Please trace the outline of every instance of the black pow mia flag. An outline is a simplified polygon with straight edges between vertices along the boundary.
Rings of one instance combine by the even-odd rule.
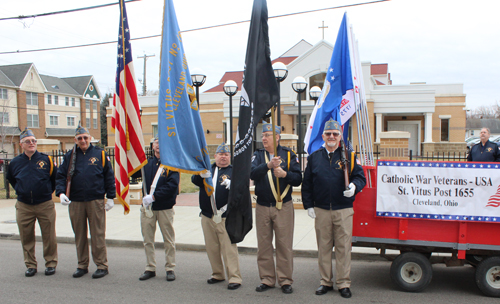
[[[253,133],[255,126],[271,107],[277,103],[279,99],[278,85],[272,67],[270,56],[270,51],[268,31],[268,13],[266,0],[254,0],[248,40],[243,83],[241,93],[238,128],[236,142],[234,148],[233,173],[228,202],[228,208],[226,220],[226,229],[232,243],[237,243],[242,241],[247,233],[252,229],[252,215],[251,198],[249,188],[251,165]]]

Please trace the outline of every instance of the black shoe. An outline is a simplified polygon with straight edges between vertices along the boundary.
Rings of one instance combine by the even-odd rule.
[[[85,269],[77,268],[77,270],[73,273],[73,277],[76,278],[82,277],[84,275],[88,273],[88,269],[87,268]]]
[[[166,280],[169,281],[174,281],[176,278],[174,271],[167,271],[166,274]]]
[[[47,267],[45,270],[45,275],[47,276],[55,274],[56,270],[55,267]]]
[[[230,290],[234,290],[238,289],[241,285],[242,284],[236,283],[229,283],[228,285],[228,289]]]
[[[219,283],[224,281],[226,280],[220,280],[213,278],[211,278],[207,280],[207,283],[210,284],[214,284]]]
[[[109,274],[108,270],[106,269],[98,269],[92,274],[92,278],[95,279],[101,278]]]
[[[293,289],[291,285],[283,285],[282,287],[281,285],[282,292],[286,294],[291,294],[293,291]]]
[[[261,285],[260,283],[260,285],[256,287],[256,291],[259,292],[263,292],[268,290],[269,289],[274,288],[274,286],[270,286],[262,283]]]
[[[151,278],[156,276],[156,273],[153,271],[146,271],[140,276],[139,280],[147,280]]]
[[[315,293],[317,294],[315,295],[323,295],[327,293],[329,291],[333,290],[333,287],[332,286],[320,285],[318,289],[317,289]]]
[[[31,277],[35,275],[37,273],[37,269],[35,268],[28,268],[25,273],[26,278],[27,277]]]
[[[352,295],[350,289],[348,288],[341,288],[343,289],[339,289],[340,295],[344,298],[351,298]]]

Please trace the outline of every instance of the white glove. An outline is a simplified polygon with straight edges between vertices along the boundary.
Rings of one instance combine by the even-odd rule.
[[[199,175],[203,178],[211,178],[212,176],[211,172],[208,170],[206,170]]]
[[[71,202],[67,196],[65,194],[61,193],[60,196],[59,195],[61,205],[66,206],[68,206]]]
[[[354,195],[356,188],[356,186],[352,183],[350,183],[349,186],[349,190],[345,190],[343,193],[344,196],[347,197],[352,197]]]
[[[114,206],[114,200],[112,199],[107,199],[105,206],[105,210],[107,211],[111,210]]]
[[[225,188],[229,190],[230,189],[231,181],[231,180],[227,178],[220,184],[227,187]]]
[[[314,208],[308,208],[307,210],[309,217],[311,217],[313,219],[317,218],[316,217],[315,211]]]
[[[146,208],[152,204],[154,200],[152,195],[145,195],[147,196],[143,197],[143,206]]]

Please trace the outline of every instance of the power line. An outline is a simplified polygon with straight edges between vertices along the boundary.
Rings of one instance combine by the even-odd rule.
[[[120,3],[118,2],[116,3],[112,3],[94,6],[81,8],[53,12],[37,14],[33,15],[28,15],[26,16],[22,15],[14,17],[10,17],[0,18],[0,21],[6,20],[21,19],[33,18],[38,17],[49,16],[59,14],[68,13],[87,10],[99,8],[116,5]],[[142,1],[140,0],[129,0],[124,2],[127,2],[125,3],[131,2]]]
[[[391,1],[389,0],[377,0],[375,1],[352,4],[312,10],[292,13],[268,17],[268,19],[272,19],[291,16],[329,10],[336,9],[351,7],[384,2]],[[19,50],[15,51],[0,52],[0,55],[8,54],[23,53],[35,52],[67,49],[93,46],[110,44],[117,43],[116,41],[110,41],[106,42],[102,42],[70,46],[39,49],[27,50],[23,51]],[[243,20],[245,21],[240,21],[211,26],[203,27],[181,31],[181,33],[185,33],[221,27],[233,25],[250,22],[250,20]],[[142,37],[129,39],[132,41],[152,38],[161,37],[161,35],[151,35]],[[128,0],[131,1],[141,1],[139,0]]]
[[[45,109],[37,108],[20,107],[14,106],[0,105],[0,109],[7,108],[15,109],[32,110],[36,110],[42,112],[67,113],[82,113],[82,111],[78,110],[58,110],[43,108]],[[91,114],[94,113],[100,114],[101,110],[100,109],[97,111],[90,111]]]

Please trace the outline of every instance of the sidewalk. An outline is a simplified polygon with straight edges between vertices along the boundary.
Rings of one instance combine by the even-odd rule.
[[[205,251],[204,241],[199,214],[200,210],[198,206],[198,193],[179,195],[175,207],[174,228],[176,236],[177,250],[184,250]],[[143,247],[140,225],[140,205],[132,205],[129,215],[123,215],[123,207],[115,202],[115,207],[107,213],[106,236],[107,243],[111,246]],[[314,220],[308,217],[306,210],[296,208],[295,213],[294,242],[293,247],[295,256],[316,257],[317,253],[316,235],[314,229]],[[16,221],[15,199],[0,200],[0,238],[9,239],[19,239],[19,233]],[[74,235],[70,221],[67,207],[56,202],[56,235],[59,243],[74,243]],[[257,243],[255,228],[255,215],[254,218],[254,228],[248,233],[243,242],[238,244],[240,253],[256,253]],[[378,254],[378,250],[371,248],[353,247],[353,259],[372,259]],[[163,247],[163,241],[161,233],[158,228],[155,237],[158,247]],[[39,226],[35,225],[37,238],[41,236]]]

